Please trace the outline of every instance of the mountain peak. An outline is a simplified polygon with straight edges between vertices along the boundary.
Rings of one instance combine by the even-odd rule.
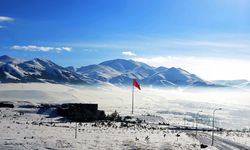
[[[99,64],[100,65],[107,66],[112,68],[120,72],[126,73],[127,72],[132,71],[137,68],[142,67],[149,69],[150,69],[154,68],[144,63],[135,61],[130,59],[131,60],[121,59],[115,59],[113,60],[105,61]]]
[[[72,66],[67,66],[69,67],[64,67],[68,70],[74,72],[76,71],[74,67]]]
[[[3,55],[1,56],[0,57],[0,62],[7,63],[15,63],[16,64],[21,62],[23,61],[9,56],[7,55]]]
[[[50,60],[38,58],[34,58],[35,61],[42,62],[52,62]]]
[[[99,65],[107,66],[112,68],[118,71],[124,72],[133,70],[135,68],[139,66],[140,65],[135,62],[136,61],[121,59],[113,59],[115,60],[111,60],[100,63]]]
[[[36,64],[36,62],[42,65],[48,66],[46,65],[52,66],[57,65],[55,63],[50,60],[38,58],[36,58],[31,61],[34,61]]]
[[[0,57],[0,61],[6,62],[7,61],[15,59],[7,55],[3,55],[1,56]]]
[[[123,59],[114,59],[112,60],[108,60],[101,63],[99,64],[102,65],[113,63],[130,63],[128,62],[132,63],[135,61]]]
[[[2,55],[1,57],[0,55],[0,59],[8,59],[13,58],[7,55]]]
[[[166,71],[171,72],[179,72],[183,74],[188,74],[190,73],[185,70],[181,68],[172,67],[170,68]]]
[[[161,66],[155,69],[157,72],[161,72],[167,70],[168,68]]]

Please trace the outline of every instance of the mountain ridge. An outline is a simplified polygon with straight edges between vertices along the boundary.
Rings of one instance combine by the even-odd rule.
[[[0,82],[5,83],[16,83],[39,82],[61,83],[78,84],[86,84],[91,85],[95,84],[110,83],[116,85],[131,85],[131,79],[137,79],[139,83],[146,86],[173,87],[215,87],[226,86],[224,85],[211,82],[204,80],[196,75],[189,72],[181,68],[173,67],[169,68],[161,66],[162,67],[154,67],[149,65],[145,63],[139,62],[133,60],[119,59],[109,60],[96,64],[89,65],[76,68],[72,66],[66,67],[61,66],[48,59],[35,58],[27,61],[15,58],[6,55],[0,56]]]

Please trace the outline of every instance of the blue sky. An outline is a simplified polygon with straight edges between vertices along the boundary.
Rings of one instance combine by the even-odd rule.
[[[150,0],[49,0],[1,0],[0,5],[0,55],[5,54],[24,59],[30,59],[36,57],[50,59],[59,64],[65,66],[72,65],[77,67],[94,63],[98,63],[105,60],[120,58],[132,59],[145,62],[155,66],[163,65],[169,67],[173,66],[180,67],[197,74],[206,79],[230,79],[245,78],[250,79],[250,72],[247,72],[245,68],[249,65],[250,53],[250,1],[246,0],[161,0],[154,1]]]

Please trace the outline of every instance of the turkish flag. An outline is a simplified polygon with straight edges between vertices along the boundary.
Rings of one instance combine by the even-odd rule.
[[[139,89],[140,90],[141,90],[140,86],[137,82],[136,79],[133,79],[133,86]]]

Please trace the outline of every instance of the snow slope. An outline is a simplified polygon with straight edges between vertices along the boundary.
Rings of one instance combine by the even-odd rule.
[[[27,61],[23,61],[5,55],[0,57],[0,82],[5,83],[15,83],[24,82],[22,83],[31,82],[41,82],[62,83],[82,83],[80,84],[87,83],[91,83],[94,81],[90,79],[80,75],[68,69],[58,65],[49,60],[36,58],[32,60]]]
[[[14,110],[1,108],[0,123],[0,149],[17,149],[21,150],[32,149],[37,149],[41,150],[48,149],[80,149],[78,150],[97,149],[148,149],[171,149],[180,150],[185,149],[200,150],[200,143],[192,137],[181,131],[173,131],[157,128],[151,130],[149,125],[145,128],[139,126],[123,127],[122,128],[121,123],[112,123],[112,126],[108,126],[107,124],[89,123],[78,124],[78,128],[77,139],[75,139],[75,123],[65,123],[56,121],[57,118],[49,118],[45,115],[40,115],[36,114],[37,109],[25,109],[25,111],[19,108]],[[216,148],[208,146],[208,150],[216,150]],[[177,138],[175,135],[181,135]],[[22,114],[18,112],[25,112]]]

